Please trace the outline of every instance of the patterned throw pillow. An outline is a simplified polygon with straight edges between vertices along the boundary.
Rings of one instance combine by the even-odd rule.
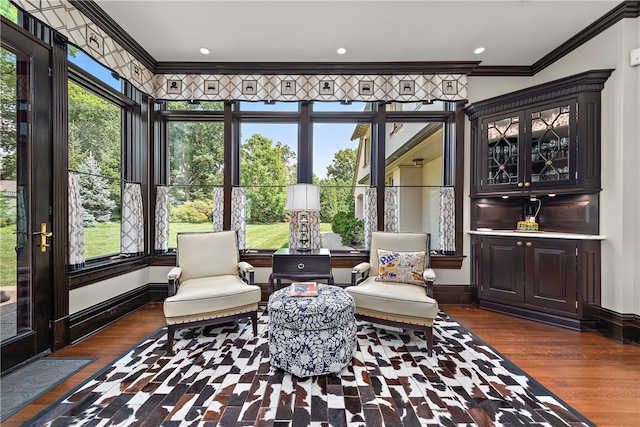
[[[380,281],[409,283],[419,285],[424,285],[423,274],[425,263],[426,251],[410,252],[402,252],[383,249],[378,249],[377,252],[379,263],[379,273],[375,280]]]

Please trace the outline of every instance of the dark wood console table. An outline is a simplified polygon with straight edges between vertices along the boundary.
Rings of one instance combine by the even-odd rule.
[[[281,279],[296,281],[307,281],[317,279],[326,279],[328,284],[333,284],[330,253],[329,249],[320,248],[322,249],[303,252],[293,250],[291,251],[287,248],[282,248],[273,253],[272,264],[272,272],[269,277],[269,295],[274,292],[274,282],[277,282],[277,286],[281,286]]]

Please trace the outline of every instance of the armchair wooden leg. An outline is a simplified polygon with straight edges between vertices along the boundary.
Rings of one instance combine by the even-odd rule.
[[[427,352],[429,357],[432,356],[433,338],[433,329],[432,327],[428,327],[425,331],[425,338],[427,345]]]
[[[167,354],[172,355],[173,355],[173,351],[172,347],[173,343],[175,329],[171,326],[168,326],[167,333]]]
[[[257,315],[257,311],[256,313],[255,311],[250,314],[252,324],[254,337],[258,336],[257,335],[257,322],[258,324]]]

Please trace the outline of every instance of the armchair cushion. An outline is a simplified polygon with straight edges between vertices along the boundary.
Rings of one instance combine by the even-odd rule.
[[[408,252],[403,252],[384,249],[377,249],[379,268],[379,273],[375,280],[379,281],[407,283],[417,285],[424,285],[423,274],[425,266],[426,255],[426,251]]]
[[[370,277],[358,285],[347,287],[346,290],[353,298],[356,306],[356,311],[362,310],[382,312],[391,315],[411,317],[421,319],[433,319],[437,316],[438,310],[438,305],[436,300],[426,295],[424,286],[418,286],[404,283],[400,283],[381,281],[377,281],[374,277]]]
[[[261,295],[260,287],[253,285],[248,285],[235,274],[191,279],[182,281],[179,291],[176,295],[166,298],[164,304],[164,311],[165,317],[170,318],[195,315],[201,313],[208,313],[214,310],[222,312],[235,308],[256,304],[260,301]]]
[[[212,233],[179,233],[177,237],[178,255],[177,263],[183,270],[181,280],[183,281],[194,278],[223,275],[237,275],[238,267],[238,255],[235,230]]]

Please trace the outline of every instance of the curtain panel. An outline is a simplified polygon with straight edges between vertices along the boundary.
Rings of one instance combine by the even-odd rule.
[[[121,254],[142,255],[144,252],[144,220],[141,189],[140,183],[125,183],[122,200],[121,221]]]
[[[239,250],[242,250],[246,248],[246,188],[234,187],[232,189],[231,212],[231,230],[236,230]]]
[[[456,249],[455,244],[455,193],[453,187],[444,187],[440,189],[440,204],[439,227],[439,232],[440,248],[446,255],[455,254]]]
[[[371,237],[371,233],[377,230],[377,188],[370,187],[365,189],[364,198],[364,242],[365,250],[370,250]]]
[[[224,189],[221,187],[214,187],[214,195],[213,218],[213,231],[218,232],[223,231],[224,207]]]
[[[85,263],[84,238],[83,211],[82,202],[80,192],[80,183],[79,176],[74,173],[69,173],[68,196],[68,258],[69,256],[68,264],[73,269],[83,267]]]
[[[156,193],[155,216],[155,232],[154,253],[165,253],[168,251],[169,235],[169,210],[170,188],[167,186],[156,186]]]
[[[384,227],[384,231],[389,232],[399,232],[399,212],[398,187],[385,187],[385,194]]]

